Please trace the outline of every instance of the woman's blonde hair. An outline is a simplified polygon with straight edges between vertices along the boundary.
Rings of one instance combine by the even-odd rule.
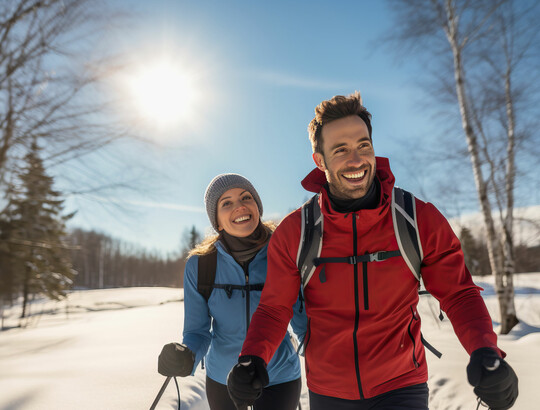
[[[188,260],[192,255],[197,255],[199,256],[209,254],[215,250],[215,243],[219,240],[220,234],[214,234],[209,236],[208,236],[202,241],[193,248],[188,254]],[[265,228],[271,233],[275,230],[276,226],[275,222],[271,221],[263,221],[262,223]]]

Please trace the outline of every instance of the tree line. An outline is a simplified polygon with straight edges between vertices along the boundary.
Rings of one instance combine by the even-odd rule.
[[[0,309],[5,303],[10,304],[22,296],[22,308],[21,317],[25,318],[28,304],[35,296],[42,295],[54,300],[63,299],[71,289],[84,288],[89,289],[136,286],[166,286],[181,287],[183,282],[183,272],[186,254],[202,237],[194,227],[184,233],[184,248],[175,254],[164,256],[126,243],[102,233],[80,229],[66,230],[66,223],[74,214],[64,214],[62,194],[54,189],[54,179],[48,175],[43,162],[39,145],[34,141],[20,168],[13,175],[6,193],[6,202],[0,214]]]
[[[75,229],[68,235],[71,246],[71,258],[73,266],[77,273],[73,283],[74,288],[96,289],[116,287],[155,286],[183,287],[183,272],[185,264],[185,254],[179,253],[164,256],[156,252],[150,252],[143,248],[127,244],[121,240],[115,239],[106,234],[82,229]]]
[[[492,273],[489,257],[488,247],[483,236],[475,237],[469,228],[463,226],[458,234],[465,257],[466,266],[467,266],[472,275],[491,275]],[[519,244],[515,246],[515,271],[520,273],[537,272],[540,270],[540,245],[527,246],[526,244]]]

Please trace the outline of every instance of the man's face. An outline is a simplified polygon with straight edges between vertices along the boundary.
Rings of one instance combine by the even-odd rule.
[[[375,177],[376,165],[375,154],[366,124],[358,115],[351,115],[331,122],[323,126],[322,133],[323,147],[323,154],[314,153],[313,158],[318,168],[325,172],[331,193],[339,199],[357,199],[363,197],[368,191]]]

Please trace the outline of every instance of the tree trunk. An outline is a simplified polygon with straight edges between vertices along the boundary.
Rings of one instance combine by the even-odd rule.
[[[510,296],[505,290],[504,271],[502,265],[502,257],[493,219],[491,205],[489,201],[486,182],[482,174],[481,163],[477,138],[475,134],[470,120],[471,116],[465,89],[465,75],[461,59],[462,45],[458,44],[457,31],[457,23],[452,5],[448,3],[446,8],[448,23],[446,34],[452,50],[453,56],[456,91],[462,123],[465,134],[475,182],[486,231],[488,252],[491,268],[496,280],[495,283],[501,309],[501,324],[511,324],[512,320],[508,321],[507,318],[509,296],[513,302],[513,292]],[[512,282],[510,275],[510,283]],[[503,328],[507,330],[507,326]]]
[[[23,297],[22,312],[20,318],[20,319],[24,319],[26,316],[26,310],[28,302],[29,294],[29,284],[31,275],[30,274],[29,270],[32,268],[26,266],[25,273],[23,287]]]
[[[0,331],[3,330],[4,330],[4,295],[0,296]]]
[[[496,278],[495,282],[501,314],[501,334],[508,334],[513,327],[519,323],[516,313],[514,301],[514,296],[513,275],[515,270],[514,259],[513,228],[514,189],[515,173],[515,126],[511,88],[510,73],[508,69],[505,74],[505,92],[507,123],[507,156],[505,190],[507,200],[506,209],[506,214],[503,223],[503,243],[504,265],[503,270]]]
[[[99,277],[98,288],[103,290],[104,286],[104,255],[103,244],[100,243],[99,252]]]

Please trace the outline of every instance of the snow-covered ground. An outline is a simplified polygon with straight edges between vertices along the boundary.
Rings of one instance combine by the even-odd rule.
[[[157,357],[163,344],[180,340],[183,323],[183,294],[181,289],[159,288],[128,288],[123,289],[94,290],[73,292],[67,302],[36,301],[31,308],[32,315],[25,328],[11,328],[0,333],[0,410],[84,410],[149,409],[164,380],[157,372]],[[540,367],[540,273],[515,275],[516,309],[522,322],[507,336],[500,337],[500,346],[508,353],[508,360],[516,371],[520,380],[520,395],[514,409],[533,410],[540,408],[540,391],[538,387],[537,372]],[[424,336],[444,354],[440,360],[428,353],[430,372],[429,385],[431,393],[430,409],[476,409],[476,401],[472,389],[467,383],[465,369],[468,357],[454,335],[450,323],[446,320],[440,323],[431,316],[429,305],[424,301],[421,306]],[[207,409],[204,387],[204,371],[198,369],[195,377],[179,378],[182,409],[198,410]],[[478,284],[486,289],[483,294],[493,318],[499,317],[491,278],[476,278]],[[157,409],[177,409],[176,389],[171,381]],[[5,327],[18,325],[19,306],[5,311]],[[302,408],[308,410],[307,391],[304,381]]]

